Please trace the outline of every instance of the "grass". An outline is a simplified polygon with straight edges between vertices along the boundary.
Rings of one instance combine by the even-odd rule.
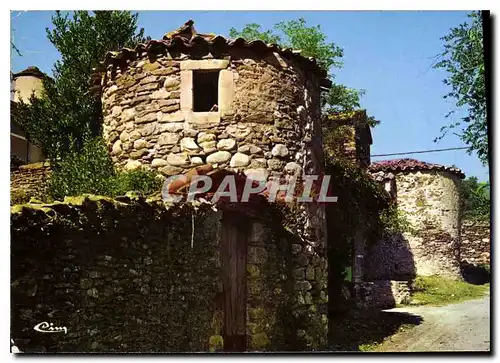
[[[414,290],[411,303],[413,305],[427,305],[440,306],[483,297],[490,287],[489,283],[482,285],[476,285],[461,281],[449,279],[438,276],[420,276],[415,279]]]

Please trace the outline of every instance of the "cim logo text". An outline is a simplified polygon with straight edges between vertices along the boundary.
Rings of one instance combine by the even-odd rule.
[[[58,327],[56,326],[52,323],[45,322],[41,322],[34,327],[34,330],[43,333],[57,333],[64,332],[65,335],[67,332],[67,328],[63,326],[64,327]]]

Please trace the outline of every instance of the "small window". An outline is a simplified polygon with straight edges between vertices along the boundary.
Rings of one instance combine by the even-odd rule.
[[[203,112],[218,111],[218,88],[219,70],[215,71],[193,71],[193,112]]]

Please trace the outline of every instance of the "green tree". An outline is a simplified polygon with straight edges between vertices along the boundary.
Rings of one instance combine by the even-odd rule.
[[[483,31],[480,11],[468,13],[469,22],[465,22],[457,27],[451,29],[449,34],[441,38],[444,42],[444,50],[440,55],[439,62],[435,63],[434,68],[447,70],[449,76],[442,81],[452,90],[443,97],[455,99],[457,108],[467,107],[467,116],[455,120],[441,129],[442,134],[435,141],[442,139],[451,130],[460,129],[456,133],[469,147],[468,152],[471,153],[475,151],[483,164],[488,165],[488,142],[486,108],[485,75],[483,45]],[[450,117],[455,113],[454,109],[446,117]]]
[[[52,19],[53,30],[46,29],[48,39],[59,51],[61,59],[54,64],[53,77],[44,79],[44,90],[42,97],[38,99],[32,96],[29,103],[21,102],[16,107],[16,120],[25,130],[33,142],[42,148],[46,156],[54,160],[61,158],[72,149],[80,150],[86,141],[100,134],[102,116],[100,98],[90,93],[92,69],[102,61],[106,52],[117,50],[125,46],[132,46],[144,40],[143,29],[137,30],[138,15],[127,11],[76,11],[71,14],[56,11]]]
[[[366,92],[363,90],[357,90],[334,82],[335,76],[332,70],[342,68],[343,64],[343,49],[332,42],[327,42],[326,36],[319,25],[308,27],[303,17],[296,20],[276,23],[272,30],[263,31],[260,25],[253,23],[245,25],[239,32],[236,28],[231,28],[229,33],[230,37],[235,38],[240,37],[249,40],[259,39],[267,43],[274,43],[286,48],[298,49],[302,51],[302,55],[306,57],[314,57],[317,61],[328,73],[330,78],[333,82],[332,88],[323,97],[322,102],[324,111],[328,113],[335,112],[351,111],[360,107],[360,98]]]
[[[490,197],[490,185],[486,182],[478,182],[477,177],[470,177],[462,181],[459,189],[462,206],[462,214],[464,218],[483,219],[489,219],[491,206]]]

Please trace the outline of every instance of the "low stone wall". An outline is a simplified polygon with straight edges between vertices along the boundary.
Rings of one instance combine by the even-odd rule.
[[[224,283],[224,265],[232,256],[222,256],[221,233],[225,216],[243,212],[240,205],[233,205],[234,211],[219,207],[216,213],[205,203],[195,208],[189,204],[170,205],[167,209],[163,202],[133,197],[119,197],[114,200],[105,197],[85,196],[65,199],[63,203],[18,205],[11,208],[11,331],[15,344],[24,352],[164,352],[219,351],[224,349],[225,329],[225,292]],[[284,212],[280,206],[267,204],[266,208],[259,208],[256,216],[248,214],[246,237],[238,237],[236,243],[247,243],[243,294],[245,302],[246,350],[253,351],[324,350],[327,346],[328,321],[327,314],[327,261],[320,249],[311,248],[308,241],[293,233],[304,222],[292,211]],[[43,334],[34,330],[35,325],[45,322],[67,328],[67,334]]]
[[[396,307],[396,304],[404,304],[409,302],[411,298],[412,286],[412,281],[403,281],[379,280],[377,281],[369,281],[360,283],[359,287],[360,293],[360,299],[358,300],[360,305],[366,308],[379,308],[384,309]]]
[[[94,200],[77,198],[47,207],[14,207],[11,219],[11,335],[22,352],[136,352],[209,351],[209,338],[220,329],[214,321],[219,285],[216,262],[217,236],[217,214],[207,210],[196,210],[195,227],[191,223],[193,211],[190,207],[167,209],[139,203],[118,203],[103,199]],[[67,334],[45,334],[35,331],[33,327],[42,322],[52,323],[57,327],[67,327]]]
[[[20,203],[27,201],[31,198],[41,199],[45,197],[47,191],[46,187],[46,183],[51,170],[49,163],[40,162],[40,163],[29,164],[20,166],[11,170],[11,199],[13,204]]]
[[[462,221],[460,257],[462,262],[466,262],[473,265],[479,265],[481,264],[490,265],[490,225],[489,221]]]

